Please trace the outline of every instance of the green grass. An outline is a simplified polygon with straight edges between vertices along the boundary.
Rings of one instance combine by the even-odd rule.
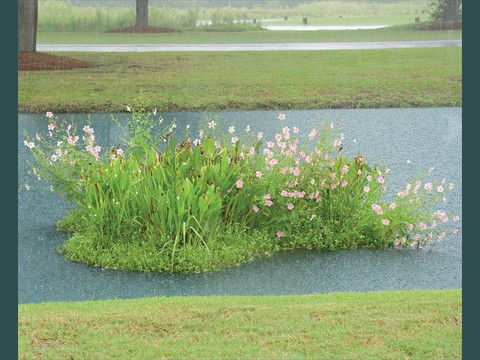
[[[422,14],[420,10],[418,12],[406,14],[375,14],[377,15],[369,14],[359,16],[351,13],[347,15],[340,15],[340,13],[326,17],[314,17],[311,15],[304,15],[307,19],[307,24],[310,25],[387,25],[400,25],[414,22],[416,17],[419,17],[421,21],[426,21],[430,18],[428,14]],[[288,20],[281,19],[273,21],[265,21],[261,24],[268,25],[293,25],[297,26],[303,24],[303,17],[288,17]]]
[[[370,108],[462,106],[462,48],[438,48],[431,49],[348,50],[344,51],[188,52],[130,53],[64,53],[58,54],[91,61],[96,64],[95,68],[58,71],[20,71],[18,77],[18,108],[20,112],[108,112],[125,111],[125,106],[136,99],[141,90],[148,105],[162,111],[193,110],[250,109]]]
[[[451,290],[400,291],[363,293],[337,293],[298,296],[234,297],[175,297],[59,303],[23,304],[18,307],[18,339],[19,359],[165,359],[169,358],[252,359],[462,359],[462,290]]]
[[[119,44],[125,43],[136,44],[209,44],[244,43],[282,43],[305,42],[333,42],[378,41],[410,41],[452,39],[462,39],[462,31],[412,31],[410,26],[393,26],[395,27],[366,30],[339,30],[333,31],[329,30],[319,31],[269,31],[217,32],[193,31],[186,31],[174,33],[162,33],[146,34],[124,33],[78,32],[38,32],[38,44]]]

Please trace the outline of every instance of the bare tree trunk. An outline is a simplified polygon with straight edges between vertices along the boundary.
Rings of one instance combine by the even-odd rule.
[[[38,17],[38,0],[18,0],[18,51],[23,52],[35,52],[36,50],[37,27]]]
[[[148,25],[148,0],[136,0],[136,27],[147,27]]]
[[[459,8],[462,2],[462,0],[449,0],[448,2],[447,0],[446,19],[448,21],[450,21],[454,22],[458,21],[459,13]]]

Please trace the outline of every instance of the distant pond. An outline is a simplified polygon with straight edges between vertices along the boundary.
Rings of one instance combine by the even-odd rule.
[[[47,120],[44,114],[18,114],[18,181],[20,190],[18,194],[18,303],[30,303],[56,301],[74,301],[161,296],[248,295],[279,295],[320,293],[344,291],[357,292],[386,290],[462,288],[462,235],[449,236],[441,242],[432,244],[421,250],[371,250],[363,249],[329,252],[299,250],[282,252],[235,267],[215,272],[188,274],[143,273],[95,268],[71,262],[56,252],[68,236],[55,229],[55,222],[66,214],[70,205],[56,194],[48,191],[33,190],[27,191],[22,186],[27,182],[26,169],[30,156],[23,142],[24,130],[31,134],[46,130]],[[391,170],[388,189],[395,193],[418,173],[434,165],[436,177],[455,183],[455,188],[450,194],[444,208],[462,216],[462,108],[428,108],[424,109],[388,109],[281,111],[286,114],[285,124],[307,129],[311,118],[320,120],[326,117],[335,122],[340,122],[347,154],[352,155],[367,153],[369,163],[386,164]],[[236,129],[245,129],[247,125],[271,138],[278,129],[278,111],[226,111],[214,113],[227,127],[234,122]],[[118,145],[120,130],[111,120],[111,114],[91,114],[97,140],[103,146]],[[194,112],[179,113],[162,113],[166,123],[175,118],[179,131],[190,123],[193,131],[206,114]],[[83,125],[88,117],[84,114],[60,114],[67,119],[73,116],[78,124]],[[127,114],[112,114],[121,121],[125,121]]]

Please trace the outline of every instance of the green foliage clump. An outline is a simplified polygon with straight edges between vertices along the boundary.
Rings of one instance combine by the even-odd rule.
[[[346,157],[343,150],[344,134],[334,134],[338,124],[313,121],[308,131],[284,126],[285,114],[279,114],[280,131],[270,140],[264,140],[267,136],[248,127],[239,131],[232,124],[226,132],[219,131],[219,119],[206,116],[204,126],[194,135],[187,126],[182,139],[178,136],[175,123],[163,124],[156,112],[148,113],[141,101],[131,110],[131,117],[125,127],[116,122],[125,132],[122,145],[104,151],[96,144],[94,130],[89,123],[84,126],[80,135],[74,124],[47,113],[50,118],[46,135],[36,134],[35,141],[27,138],[24,143],[32,150],[35,163],[33,170],[37,176],[51,182],[53,189],[65,195],[77,207],[60,222],[61,228],[73,234],[60,251],[70,259],[96,266],[147,271],[196,272],[232,266],[280,249],[296,248],[337,249],[365,247],[406,247],[421,248],[427,241],[443,239],[447,233],[436,224],[459,219],[439,210],[433,212],[431,205],[444,195],[444,185],[425,181],[420,177],[397,194],[394,200],[386,201],[384,197],[389,170],[367,164],[366,156]]]

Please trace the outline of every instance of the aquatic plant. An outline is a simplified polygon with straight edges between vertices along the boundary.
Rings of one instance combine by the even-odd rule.
[[[124,132],[121,145],[104,150],[97,144],[91,120],[79,131],[74,122],[46,113],[49,121],[45,134],[37,134],[31,139],[27,133],[24,143],[33,153],[32,174],[50,183],[52,191],[58,191],[77,206],[60,223],[60,227],[72,234],[60,250],[67,258],[97,266],[148,271],[202,271],[231,266],[279,249],[294,248],[339,249],[365,247],[422,248],[428,241],[441,241],[450,232],[459,233],[447,226],[460,218],[436,207],[455,186],[444,179],[436,182],[430,178],[432,167],[387,200],[386,193],[389,169],[370,165],[366,155],[349,158],[344,153],[344,136],[338,124],[325,119],[312,122],[308,130],[285,126],[285,114],[278,115],[279,131],[270,138],[248,126],[238,130],[233,123],[226,131],[220,130],[218,117],[206,116],[198,132],[193,133],[187,125],[182,135],[174,122],[166,125],[156,111],[148,112],[142,103],[128,108],[130,115],[126,128],[117,122]]]

